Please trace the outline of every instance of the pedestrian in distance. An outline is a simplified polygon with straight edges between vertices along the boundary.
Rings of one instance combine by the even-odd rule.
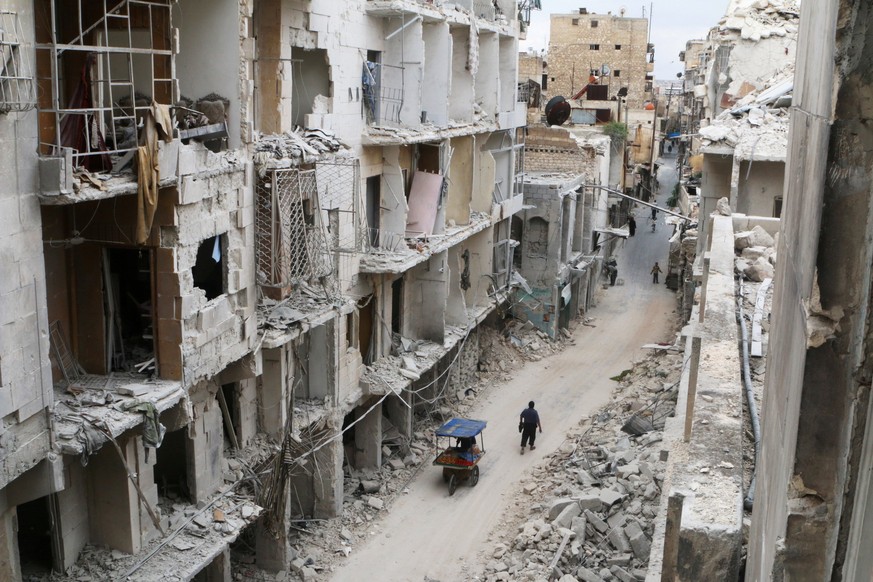
[[[634,217],[630,216],[628,220],[629,234],[632,238],[635,234],[636,228],[636,222]]]
[[[651,270],[651,274],[653,275],[653,283],[657,284],[658,282],[659,284],[659,273],[663,273],[660,267],[658,262],[655,262],[655,263]]]
[[[658,211],[656,207],[651,207],[651,220],[653,220],[653,221],[657,219],[657,215]]]
[[[539,432],[542,433],[542,428],[538,412],[534,409],[535,404],[534,401],[530,401],[527,408],[521,412],[520,417],[519,424],[522,430],[521,445],[522,456],[529,441],[530,451],[535,450],[536,429],[539,428]]]

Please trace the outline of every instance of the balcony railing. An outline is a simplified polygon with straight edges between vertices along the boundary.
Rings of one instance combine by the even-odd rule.
[[[404,101],[404,91],[402,84],[404,71],[403,67],[366,61],[363,63],[362,76],[363,104],[364,114],[369,125],[395,125],[401,122],[400,116]]]

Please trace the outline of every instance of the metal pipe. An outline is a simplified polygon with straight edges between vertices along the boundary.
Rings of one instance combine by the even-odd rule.
[[[742,374],[752,427],[755,444],[754,470],[751,482],[743,503],[745,509],[751,511],[753,507],[756,483],[757,464],[760,453],[760,423],[751,380],[749,360],[749,346],[747,330],[742,307],[743,295],[743,284],[741,275],[739,279],[739,289],[736,314],[740,324],[741,332],[741,338]]]

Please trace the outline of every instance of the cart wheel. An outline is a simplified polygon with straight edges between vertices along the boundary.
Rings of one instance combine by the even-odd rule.
[[[442,474],[442,478],[445,483],[448,483],[451,472],[449,468],[443,468]]]
[[[470,478],[470,486],[474,488],[477,484],[479,479],[479,466],[474,466],[471,471]]]
[[[457,486],[457,477],[453,474],[448,477],[448,485],[449,495],[451,496],[455,493]]]

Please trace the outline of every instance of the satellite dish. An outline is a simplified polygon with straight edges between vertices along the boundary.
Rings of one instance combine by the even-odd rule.
[[[549,125],[555,125],[559,126],[566,122],[570,117],[571,109],[570,105],[563,96],[556,96],[549,100],[545,108],[546,117]]]
[[[622,16],[623,18],[627,10],[625,6],[621,6],[619,10],[621,18]]]
[[[609,65],[605,64],[601,66],[601,75],[605,76],[609,76],[611,72]]]

